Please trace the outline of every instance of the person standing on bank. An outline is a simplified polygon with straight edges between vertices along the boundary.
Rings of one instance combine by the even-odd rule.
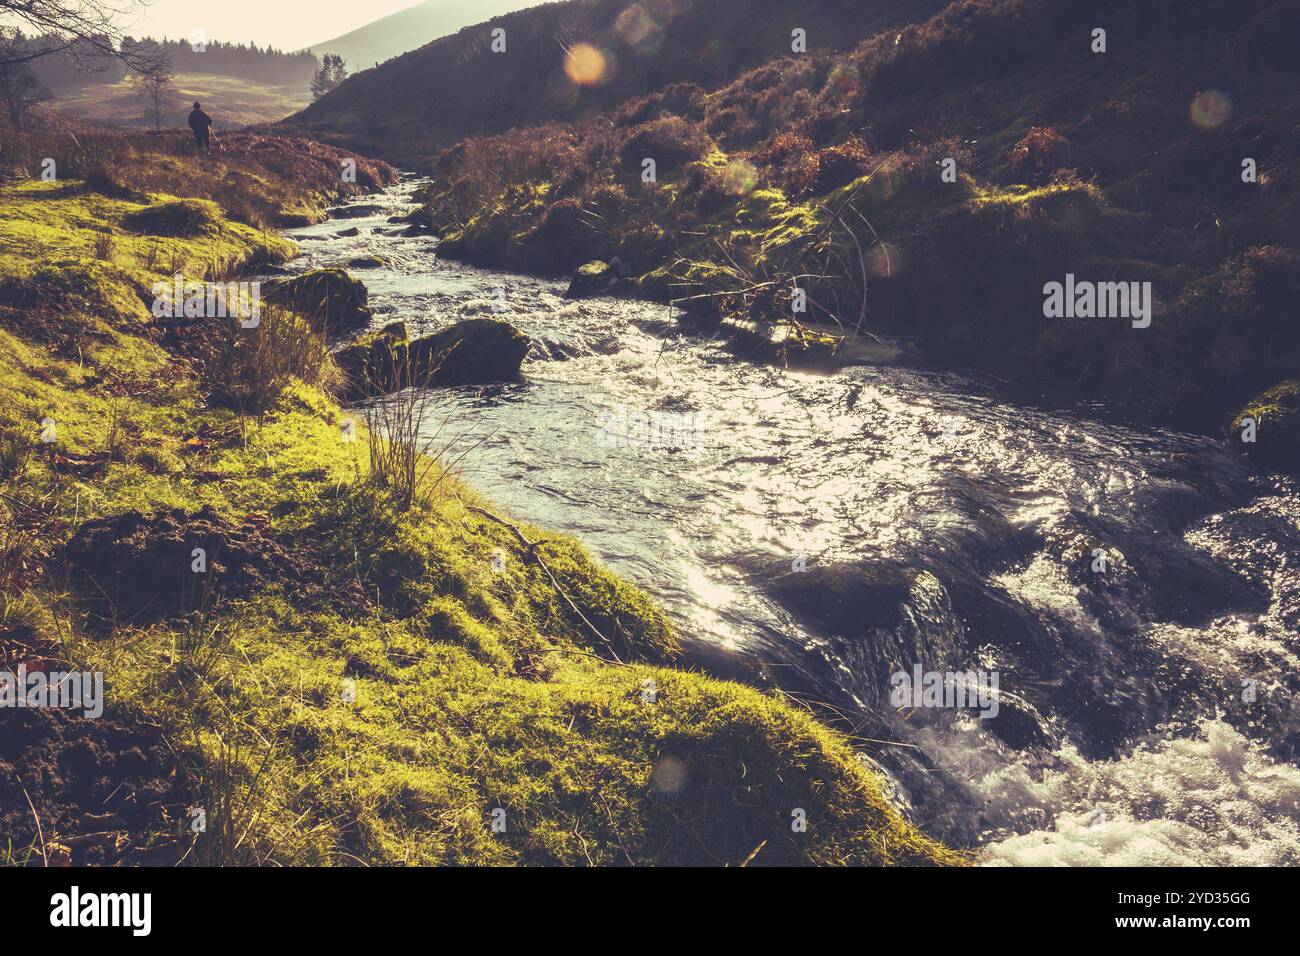
[[[197,150],[206,150],[209,145],[209,130],[212,124],[212,119],[200,108],[200,103],[196,101],[193,105],[193,109],[188,118],[188,124],[194,135]]]

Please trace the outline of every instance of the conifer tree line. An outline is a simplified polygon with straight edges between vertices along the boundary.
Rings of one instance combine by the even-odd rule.
[[[9,45],[20,52],[41,85],[56,91],[97,83],[114,83],[127,75],[131,57],[147,57],[153,61],[166,63],[172,73],[201,73],[232,76],[251,81],[278,84],[314,84],[321,66],[316,56],[308,51],[286,53],[272,47],[210,40],[197,44],[187,40],[157,40],[146,38],[123,37],[117,46],[126,58],[106,57],[101,54],[103,44],[111,42],[108,37],[81,39],[73,42],[49,36],[28,36],[16,31],[7,38]]]

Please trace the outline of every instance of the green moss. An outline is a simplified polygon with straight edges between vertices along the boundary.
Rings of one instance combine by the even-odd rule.
[[[761,256],[766,257],[787,249],[790,245],[806,237],[822,224],[822,214],[819,206],[808,203],[791,203],[780,189],[759,189],[747,196],[737,205],[734,216],[736,223],[742,228],[731,230],[730,242],[739,245],[756,245]]]
[[[1233,419],[1230,429],[1233,441],[1247,454],[1269,469],[1300,475],[1300,381],[1288,380],[1266,391],[1247,404]],[[1253,441],[1243,440],[1253,430]]]
[[[149,320],[149,314],[135,276],[115,264],[83,259],[61,258],[35,265],[30,272],[0,280],[0,304],[26,309],[39,309],[52,316],[77,315],[100,320],[106,326],[118,325],[137,326]]]
[[[1018,206],[1037,203],[1058,197],[1075,197],[1084,196],[1093,200],[1101,200],[1101,191],[1089,183],[1066,182],[1037,187],[1016,185],[1006,187],[984,186],[975,189],[972,201],[976,207],[991,206]]]
[[[125,512],[212,508],[226,522],[257,519],[302,562],[352,590],[338,600],[314,600],[272,583],[243,600],[211,603],[191,619],[117,628],[108,641],[82,630],[81,606],[107,599],[93,588],[36,584],[0,599],[0,626],[38,632],[60,658],[106,674],[112,711],[162,728],[211,824],[189,856],[197,862],[303,864],[742,864],[961,862],[901,819],[846,739],[788,705],[757,691],[669,667],[679,643],[665,616],[646,596],[600,567],[571,539],[519,525],[534,548],[485,512],[494,509],[453,477],[435,471],[411,509],[403,511],[368,480],[367,434],[344,440],[346,412],[315,388],[293,383],[256,422],[207,404],[204,384],[144,335],[139,289],[164,272],[129,252],[113,264],[75,259],[47,274],[5,258],[3,279],[57,291],[73,315],[59,318],[59,329],[79,322],[102,333],[90,351],[68,351],[59,336],[35,337],[36,323],[0,324],[0,406],[12,411],[17,437],[38,451],[7,486],[7,496],[46,515],[41,549],[55,555],[83,520]],[[54,198],[42,227],[52,243],[71,251],[80,243],[79,205]],[[212,228],[233,258],[248,257],[266,238],[223,219]],[[0,192],[0,232],[16,229],[29,213],[22,190]],[[162,259],[186,255],[193,237],[160,237]],[[58,423],[54,447],[38,442],[45,416]],[[115,387],[113,366],[128,369],[133,388]],[[132,836],[142,843],[165,840],[167,827]],[[808,822],[804,833],[790,826],[799,810]]]
[[[269,283],[263,290],[265,301],[296,311],[309,319],[315,327],[331,334],[353,330],[369,323],[371,315],[368,305],[368,292],[364,284],[341,269],[332,268],[311,270],[301,275]]]
[[[130,213],[124,217],[124,225],[132,230],[163,236],[188,238],[218,232],[223,218],[216,204],[210,201],[191,199],[178,199],[159,203]]]
[[[710,291],[731,286],[736,278],[734,267],[721,265],[708,260],[687,259],[669,266],[661,266],[651,271],[641,278],[640,287],[644,295],[664,302],[678,300]]]
[[[302,863],[365,861],[374,864],[738,864],[760,847],[755,864],[956,862],[954,858],[900,823],[874,780],[843,741],[808,718],[752,690],[676,671],[639,666],[615,668],[556,650],[529,658],[529,675],[521,676],[484,627],[447,599],[427,617],[398,623],[377,618],[346,622],[327,614],[301,614],[282,598],[268,595],[226,621],[228,668],[218,661],[197,680],[188,677],[165,629],[136,635],[129,652],[97,645],[94,665],[125,676],[113,686],[166,726],[239,727],[253,740],[275,741],[274,750],[250,749],[242,774],[269,760],[254,793],[259,821],[249,834],[248,854],[261,862]],[[198,733],[198,750],[220,749],[214,734]],[[809,820],[806,834],[790,827],[797,810]],[[496,810],[504,811],[504,832],[491,829]],[[150,659],[176,661],[170,667],[141,666]]]
[[[26,183],[0,187],[0,277],[17,278],[31,273],[33,263],[101,263],[118,278],[128,278],[143,290],[160,274],[184,273],[192,277],[225,276],[257,263],[286,261],[297,248],[287,240],[223,217],[212,203],[199,203],[195,214],[203,228],[182,235],[152,234],[146,229],[134,235],[127,223],[142,225],[189,221],[185,215],[159,212],[177,206],[169,197],[158,195],[153,205],[82,191],[76,184]]]

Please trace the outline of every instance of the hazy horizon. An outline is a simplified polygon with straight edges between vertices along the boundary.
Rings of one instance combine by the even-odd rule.
[[[188,40],[196,29],[204,29],[209,39],[224,42],[254,43],[290,52],[314,46],[406,9],[422,5],[423,0],[374,0],[362,6],[337,0],[321,3],[308,0],[281,0],[273,5],[257,0],[155,0],[122,22],[126,32],[135,36]],[[476,0],[444,0],[467,7],[481,6]],[[519,0],[518,10],[536,4],[539,0]]]

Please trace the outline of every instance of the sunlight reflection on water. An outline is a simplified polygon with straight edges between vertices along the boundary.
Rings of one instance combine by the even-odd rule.
[[[718,344],[681,338],[663,306],[607,300],[568,302],[562,284],[477,270],[432,257],[433,240],[386,236],[379,216],[356,236],[308,244],[300,268],[382,252],[395,266],[364,275],[381,323],[400,316],[414,329],[435,328],[471,314],[501,314],[535,340],[523,384],[446,392],[444,400],[487,439],[463,463],[465,479],[519,518],[576,536],[613,568],[654,595],[674,619],[686,645],[725,670],[730,659],[770,666],[782,685],[859,714],[887,738],[919,747],[872,754],[891,773],[904,804],[933,832],[957,843],[988,845],[990,862],[1132,862],[1150,837],[1155,855],[1185,844],[1189,860],[1294,859],[1300,812],[1296,783],[1265,752],[1289,753],[1290,704],[1300,696],[1294,634],[1300,619],[1300,512],[1293,492],[1275,498],[1214,440],[1006,403],[981,379],[895,368],[855,368],[824,377],[735,362]],[[1009,695],[1006,713],[1030,729],[1011,743],[961,714],[897,714],[881,703],[891,655],[905,652],[924,662],[998,666]],[[800,559],[811,573],[848,562],[882,595],[897,567],[914,582],[898,622],[857,621],[830,592],[796,613],[775,597],[778,586],[798,579]],[[1246,762],[1259,777],[1236,796],[1283,820],[1263,826],[1249,809],[1222,820],[1159,807],[1148,772],[1175,773],[1214,796],[1215,765]],[[1251,715],[1232,697],[1244,673],[1274,688]],[[635,416],[631,440],[611,441],[601,428],[618,408]],[[1089,576],[1088,561],[1098,544],[1115,552],[1115,571],[1104,579]],[[1226,822],[1245,828],[1229,853],[1202,828]],[[1113,839],[1080,824],[1100,805],[1110,807]],[[1237,593],[1234,574],[1267,592],[1261,605]],[[699,430],[688,454],[677,428],[688,420]],[[298,234],[334,235],[328,222]]]

